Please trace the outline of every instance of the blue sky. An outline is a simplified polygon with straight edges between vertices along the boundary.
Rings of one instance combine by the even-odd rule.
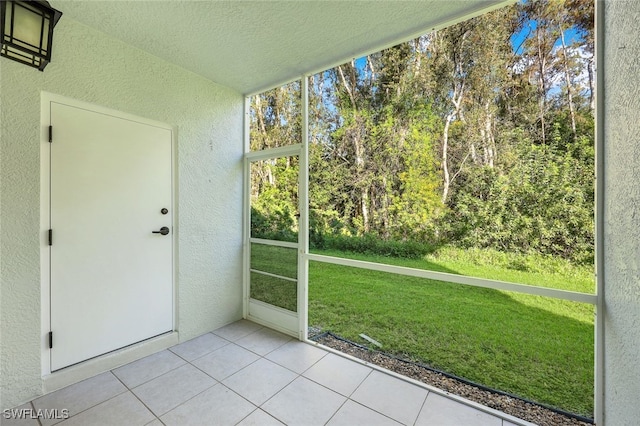
[[[532,31],[535,31],[537,23],[535,21],[531,20],[517,33],[511,36],[511,43],[514,50],[519,54],[523,52],[522,43]],[[583,38],[581,33],[573,27],[565,31],[565,42],[568,46],[577,41],[581,41]],[[355,64],[358,69],[363,70],[366,65],[366,57],[361,57],[355,60]],[[555,44],[556,48],[562,44],[559,37]]]
[[[519,32],[511,36],[511,44],[514,49],[518,54],[522,53],[522,43],[527,37],[531,32],[535,31],[537,24],[537,22],[533,20],[529,20]],[[570,45],[574,42],[582,40],[582,35],[579,31],[574,28],[570,28],[564,32],[565,38],[565,44]],[[556,47],[562,45],[559,37],[555,44]]]

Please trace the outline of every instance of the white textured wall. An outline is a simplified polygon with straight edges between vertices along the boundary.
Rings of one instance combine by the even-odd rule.
[[[606,326],[605,331],[605,424],[619,426],[640,424],[640,39],[638,35],[640,16],[640,1],[605,1],[605,88],[605,123],[604,127],[605,197],[604,225]]]
[[[56,29],[53,61],[43,73],[3,58],[0,62],[1,127],[0,140],[0,251],[0,320],[0,408],[12,407],[42,393],[40,362],[41,321],[40,316],[39,209],[40,161],[39,157],[40,91],[44,90],[171,124],[178,127],[179,188],[179,332],[183,341],[241,317],[242,113],[243,97],[238,93],[218,85],[113,39],[63,16]]]

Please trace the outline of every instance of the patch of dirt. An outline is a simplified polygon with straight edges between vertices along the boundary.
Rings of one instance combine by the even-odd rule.
[[[593,425],[526,401],[486,390],[455,379],[433,371],[425,367],[387,355],[381,352],[370,350],[355,344],[337,338],[329,334],[320,334],[318,329],[309,329],[309,338],[321,344],[347,354],[384,368],[438,388],[445,391],[465,398],[524,420],[543,426],[593,426]]]

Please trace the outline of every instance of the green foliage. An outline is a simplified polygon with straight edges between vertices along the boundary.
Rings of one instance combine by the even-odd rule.
[[[402,169],[397,175],[398,190],[392,194],[392,202],[390,209],[392,219],[390,233],[392,238],[398,239],[431,242],[436,240],[437,232],[436,223],[445,210],[439,195],[439,175],[437,171],[437,163],[433,155],[432,130],[435,126],[434,117],[427,105],[420,108],[414,108],[408,129],[408,134],[402,148]]]
[[[297,219],[298,203],[298,165],[294,158],[280,158],[275,161],[269,160],[252,163],[251,230],[251,237],[289,241],[297,241],[298,223]],[[265,174],[268,178],[262,178]]]
[[[379,240],[393,245],[411,241],[427,246],[452,244],[467,248],[492,248],[506,252],[548,254],[584,264],[593,261],[594,227],[594,151],[592,25],[593,3],[588,0],[547,1],[537,0],[506,7],[309,77],[310,242],[316,246],[368,252],[360,243],[372,244],[371,253],[400,252],[405,249],[376,248]],[[287,240],[297,239],[297,193],[293,190],[298,169],[296,162],[279,160],[274,164],[261,162],[251,169],[252,235]],[[301,141],[300,81],[252,97],[251,122],[251,149],[273,148]],[[512,45],[515,34],[524,37],[520,46]],[[560,37],[571,29],[578,37]]]
[[[413,240],[403,241],[380,239],[372,235],[368,234],[360,237],[356,236],[336,235],[323,235],[321,240],[310,241],[312,249],[331,249],[348,252],[399,258],[418,259],[434,250],[433,246]]]
[[[557,153],[554,149],[545,146],[527,145],[517,155],[518,161],[508,173],[503,173],[491,168],[475,168],[465,172],[452,204],[456,206],[450,210],[445,220],[450,226],[450,238],[467,247],[490,247],[500,250],[527,253],[539,253],[560,256],[581,263],[593,263],[593,231],[594,227],[593,208],[593,171],[567,153]]]
[[[268,214],[263,212],[254,207],[251,208],[251,237],[258,238],[281,241],[297,242],[298,238],[298,234],[294,229],[294,220],[288,207],[284,206],[282,209],[276,208],[270,208]]]
[[[289,145],[301,142],[301,115],[300,82],[296,81],[284,86],[270,90],[259,95],[252,97],[250,118],[251,122],[250,143],[251,150],[260,150]]]

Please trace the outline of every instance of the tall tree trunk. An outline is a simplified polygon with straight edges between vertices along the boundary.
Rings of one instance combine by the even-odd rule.
[[[259,126],[260,132],[264,135],[266,135],[266,129],[263,112],[262,105],[262,100],[261,95],[257,95],[255,98],[256,106],[255,110],[256,110]]]
[[[384,192],[382,196],[381,211],[382,209],[382,217],[383,235],[384,239],[389,239],[390,235],[390,227],[389,210],[390,206],[389,195],[389,191],[387,178],[384,174],[382,183]]]
[[[547,67],[547,58],[544,51],[544,29],[540,27],[540,22],[536,28],[536,54],[538,61],[538,117],[540,121],[541,140],[543,145],[546,145],[547,141],[547,124],[545,114],[546,116],[547,104],[547,82],[545,78]]]
[[[357,106],[354,94],[352,89],[349,84],[346,80],[342,66],[338,66],[338,72],[344,87],[348,94],[355,112],[356,110],[357,112]]]
[[[376,78],[376,71],[375,71],[373,62],[370,56],[367,56],[366,59],[367,67],[368,67],[370,71],[369,84],[371,86],[373,86]]]
[[[472,142],[471,142],[469,150],[473,163],[477,165],[478,164],[480,164],[478,156],[476,150],[475,144]]]
[[[445,119],[445,125],[443,130],[442,149],[443,190],[442,203],[446,203],[450,191],[450,187],[453,180],[448,162],[449,138],[449,132],[452,121],[457,116],[463,121],[465,121],[462,111],[462,107],[465,90],[465,81],[460,82],[460,86],[455,86],[453,92],[451,102],[453,103],[454,109],[448,113]]]
[[[541,128],[541,141],[544,146],[546,143],[546,123],[545,119],[546,105],[546,98],[547,92],[545,76],[546,66],[546,61],[543,49],[543,44],[542,39],[543,35],[540,27],[536,27],[537,45],[538,71],[538,92],[539,116]]]
[[[484,125],[482,129],[483,141],[485,149],[485,155],[484,164],[492,168],[494,167],[495,159],[495,137],[493,131],[493,115],[490,111],[490,101],[487,101],[484,106]]]
[[[442,204],[444,204],[448,197],[451,182],[449,169],[448,164],[449,135],[450,126],[452,121],[455,116],[455,111],[451,111],[446,117],[443,133],[442,156],[443,182]]]
[[[268,161],[265,168],[266,170],[266,182],[272,187],[276,185],[275,179],[270,162],[271,161]]]
[[[352,142],[355,156],[356,175],[355,178],[360,187],[359,191],[360,198],[359,203],[362,216],[364,231],[368,232],[370,228],[369,199],[368,188],[363,181],[364,173],[364,149],[362,141],[362,134],[365,126],[358,112],[357,104],[355,96],[355,75],[349,76],[350,82],[348,82],[341,65],[337,67],[340,79],[351,101],[354,116],[355,128],[350,138]],[[354,72],[356,63],[352,62],[351,71]]]
[[[370,231],[369,212],[369,195],[366,187],[362,187],[360,193],[361,191],[361,202],[360,200],[364,232],[367,233]]]
[[[589,82],[589,103],[591,115],[595,117],[595,77],[594,62],[594,58],[592,55],[588,60],[587,66]]]
[[[567,97],[570,114],[572,132],[574,141],[577,139],[576,120],[575,107],[573,101],[573,93],[572,82],[568,62],[568,58],[566,45],[564,33],[564,29],[560,25],[560,34],[561,44],[563,56],[563,67],[565,80],[567,88]]]

